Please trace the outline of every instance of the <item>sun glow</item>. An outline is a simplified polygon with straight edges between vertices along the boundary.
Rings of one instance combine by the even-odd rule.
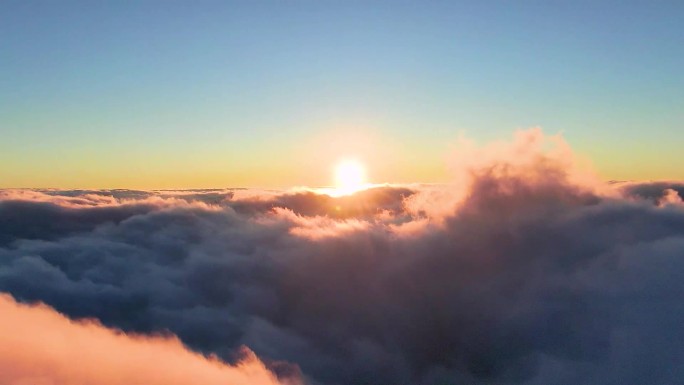
[[[365,171],[363,165],[359,162],[355,160],[344,160],[337,165],[335,170],[336,190],[339,195],[349,194],[362,189],[365,183]]]

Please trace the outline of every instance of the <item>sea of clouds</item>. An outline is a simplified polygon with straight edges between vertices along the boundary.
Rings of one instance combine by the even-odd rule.
[[[454,183],[437,185],[382,185],[347,196],[332,197],[313,190],[274,191],[235,189],[166,191],[96,190],[0,190],[0,279],[1,337],[0,356],[0,382],[14,384],[131,384],[135,369],[119,376],[103,375],[138,368],[143,383],[370,385],[449,384],[674,384],[684,378],[684,197],[684,182],[603,182],[590,173],[559,136],[545,136],[538,128],[518,132],[512,140],[479,147],[464,140],[452,156]],[[164,367],[207,381],[166,380]],[[108,368],[99,375],[82,367]]]

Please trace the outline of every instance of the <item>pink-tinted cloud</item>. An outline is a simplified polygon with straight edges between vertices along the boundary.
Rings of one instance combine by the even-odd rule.
[[[215,385],[275,385],[280,383],[275,377],[251,351],[245,349],[243,359],[233,366],[227,364],[214,357],[207,357],[190,351],[174,336],[158,336],[128,335],[122,332],[106,328],[94,320],[73,321],[42,304],[29,305],[17,303],[9,295],[0,295],[0,383],[10,385],[129,385],[134,384],[157,385],[183,385],[192,384]]]
[[[435,219],[440,220],[457,212],[462,205],[471,203],[474,195],[482,192],[478,187],[488,189],[495,186],[499,194],[511,193],[524,184],[531,186],[557,185],[562,184],[574,189],[580,189],[588,193],[605,196],[612,195],[616,192],[594,174],[587,161],[576,155],[561,135],[545,135],[539,127],[526,130],[518,130],[510,141],[497,141],[480,146],[471,140],[461,137],[452,149],[449,159],[449,164],[453,179],[452,184],[424,186],[415,194],[407,198],[405,204],[408,211],[415,214],[423,214]],[[496,184],[485,185],[491,181]]]

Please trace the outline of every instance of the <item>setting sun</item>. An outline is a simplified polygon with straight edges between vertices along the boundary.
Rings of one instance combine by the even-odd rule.
[[[365,171],[363,165],[357,161],[353,160],[345,160],[338,164],[335,170],[336,188],[340,193],[347,194],[360,190],[365,182]]]
[[[644,1],[191,1],[0,0],[0,121],[0,385],[174,385],[543,384],[684,385],[684,326],[684,241],[684,70],[684,0]]]

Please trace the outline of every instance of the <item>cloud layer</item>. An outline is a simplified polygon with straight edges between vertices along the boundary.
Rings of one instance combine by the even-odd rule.
[[[192,348],[231,361],[242,344],[254,350],[282,380],[299,377],[300,369],[310,384],[460,384],[464,383],[557,384],[669,384],[684,376],[684,332],[680,326],[684,320],[684,211],[677,183],[603,184],[580,166],[561,137],[546,137],[538,130],[520,131],[512,141],[482,148],[466,143],[454,155],[456,184],[439,186],[380,186],[351,196],[334,198],[310,191],[288,192],[236,190],[164,191],[2,191],[0,206],[0,289],[23,301],[41,301],[70,316],[96,318],[108,326],[136,332],[171,331]]]

